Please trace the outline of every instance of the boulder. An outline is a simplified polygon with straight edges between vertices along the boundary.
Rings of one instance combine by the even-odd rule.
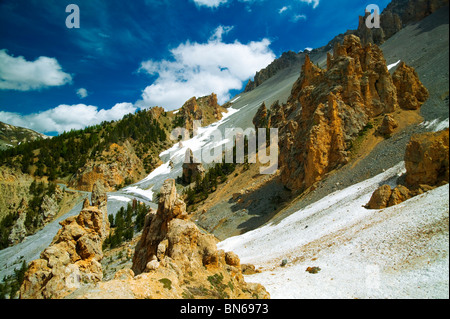
[[[414,189],[424,185],[435,186],[443,183],[448,183],[449,179],[449,129],[443,130],[444,131],[418,134],[412,136],[407,146],[405,154],[406,180],[406,184],[409,188]]]
[[[392,77],[395,86],[397,91],[398,101],[399,104],[402,109],[411,110],[416,110],[420,108],[424,102],[428,99],[429,95],[428,91],[425,87],[420,81],[416,71],[411,67],[408,66],[402,61],[397,68]]]
[[[365,207],[369,209],[381,209],[399,204],[413,197],[448,183],[449,181],[449,130],[447,129],[439,132],[435,132],[416,134],[412,136],[405,152],[405,165],[406,169],[405,180],[406,185],[398,185],[392,191],[390,185],[383,185],[374,192],[369,202]]]
[[[390,207],[401,203],[407,200],[412,197],[411,195],[411,191],[406,187],[402,185],[398,185],[393,189],[388,203],[388,207]]]
[[[378,189],[374,191],[369,202],[365,207],[368,209],[382,209],[388,207],[388,204],[391,197],[392,191],[391,187],[388,185],[383,185],[378,188]]]
[[[386,114],[383,119],[382,123],[378,130],[378,133],[383,136],[389,136],[394,133],[395,129],[398,127],[398,123],[397,122],[391,115],[387,114]]]

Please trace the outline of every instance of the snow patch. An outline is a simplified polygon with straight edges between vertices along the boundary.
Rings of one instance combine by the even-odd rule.
[[[387,66],[388,70],[390,70],[398,65],[401,61],[402,60],[399,60],[395,63],[391,64]]]
[[[299,298],[303,299],[328,298],[448,298],[448,254],[448,218],[449,206],[448,197],[449,189],[448,184],[395,206],[382,210],[368,210],[363,207],[369,200],[374,190],[382,184],[388,184],[405,172],[403,161],[394,167],[375,177],[331,194],[311,205],[294,213],[277,224],[272,223],[239,236],[229,238],[219,243],[218,248],[227,251],[234,251],[240,258],[242,263],[252,263],[263,269],[261,273],[245,277],[246,281],[261,283],[269,292],[272,298]],[[322,269],[316,274],[311,274],[305,271],[309,267],[318,267]],[[432,229],[435,233],[427,239],[428,229]],[[280,267],[283,259],[289,260],[286,266]],[[441,232],[435,230],[440,228]]]
[[[436,132],[449,128],[449,118],[448,118],[441,121],[439,119],[435,119],[431,121],[425,121],[420,124],[422,126],[432,131]]]
[[[124,196],[112,195],[108,195],[108,200],[113,200],[126,202],[130,202],[131,200],[131,199]]]
[[[149,190],[144,190],[136,186],[131,186],[124,189],[125,192],[128,193],[144,196],[145,197],[151,201],[152,201],[154,192],[153,193],[152,188],[148,189]]]
[[[231,101],[229,102],[231,103],[235,103],[239,98],[240,100],[241,96],[239,96],[237,97]]]

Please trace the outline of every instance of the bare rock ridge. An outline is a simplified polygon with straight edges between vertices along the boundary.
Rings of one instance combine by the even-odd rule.
[[[248,92],[254,89],[260,85],[265,81],[275,75],[279,71],[286,68],[302,63],[305,55],[306,54],[302,52],[296,53],[292,51],[288,51],[283,53],[280,58],[276,59],[270,64],[265,68],[257,72],[256,73],[253,81],[249,80],[246,86],[244,91]]]
[[[23,143],[50,138],[47,136],[29,129],[15,126],[1,122],[0,123],[0,150],[7,149],[19,145]]]
[[[102,248],[103,241],[109,233],[109,223],[106,212],[106,193],[102,192],[102,183],[96,183],[92,196],[92,206],[87,198],[79,215],[68,218],[60,223],[62,227],[54,238],[50,246],[41,253],[40,258],[31,262],[25,276],[24,281],[20,289],[20,299],[56,299],[63,298],[82,286],[96,283],[102,280],[103,272],[100,262],[103,257]]]
[[[413,197],[448,183],[449,181],[449,130],[447,129],[439,132],[416,134],[412,136],[405,152],[405,162],[406,172],[404,185],[400,184],[393,189],[388,185],[382,185],[374,192],[366,208],[371,209],[381,209],[396,205]]]
[[[391,77],[381,50],[378,46],[369,43],[363,46],[356,35],[347,35],[342,44],[336,43],[333,54],[327,54],[327,69],[322,69],[313,64],[307,55],[299,78],[294,84],[288,102],[280,106],[272,106],[268,112],[263,104],[254,119],[253,123],[266,123],[271,127],[279,127],[279,164],[281,168],[281,180],[286,187],[292,190],[305,190],[323,178],[326,173],[347,163],[352,142],[369,122],[373,118],[391,113],[399,109],[416,109],[427,99],[428,93],[421,83],[413,69],[403,64]]]
[[[363,16],[359,16],[359,22],[357,30],[348,30],[344,34],[340,34],[336,36],[326,45],[320,48],[314,49],[310,53],[316,53],[320,52],[324,54],[333,49],[336,43],[342,43],[345,37],[352,34],[358,36],[361,40],[362,44],[370,43],[380,45],[383,43],[407,25],[413,23],[418,22],[439,9],[449,4],[449,0],[392,0],[380,15],[380,28],[367,28],[366,24],[366,20],[369,14]],[[255,73],[253,81],[249,80],[245,88],[245,92],[251,91],[273,76],[279,71],[286,68],[290,68],[299,63],[303,63],[305,53],[301,52],[297,53],[290,51],[284,53],[265,68]]]
[[[228,112],[226,108],[218,104],[217,96],[214,92],[211,95],[198,98],[194,97],[185,102],[177,115],[177,117],[180,121],[183,127],[190,131],[194,128],[192,123],[196,120],[200,121],[203,126],[211,124],[221,119],[222,119],[222,112]]]

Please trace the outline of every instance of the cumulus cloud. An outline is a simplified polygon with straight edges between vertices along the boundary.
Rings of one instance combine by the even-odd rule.
[[[47,57],[40,57],[33,61],[27,61],[24,57],[20,56],[18,57],[10,56],[4,48],[0,52],[0,89],[5,90],[17,90],[22,91],[37,90],[54,86],[61,86],[71,82],[72,78],[70,74],[63,72],[61,67],[56,59]]]
[[[310,5],[311,4],[312,4],[314,9],[319,5],[320,1],[321,0],[301,0],[299,1],[304,2]]]
[[[81,88],[76,91],[77,95],[81,98],[80,99],[86,98],[89,95],[87,90],[85,88]]]
[[[157,79],[143,91],[142,100],[138,102],[141,107],[161,106],[171,110],[181,107],[185,101],[194,96],[198,97],[208,95],[213,92],[217,94],[219,103],[225,103],[230,97],[230,90],[242,89],[243,83],[254,75],[258,71],[265,67],[273,61],[275,56],[269,47],[271,43],[268,39],[243,44],[236,40],[232,43],[224,43],[221,36],[232,28],[220,26],[213,33],[207,43],[192,43],[188,41],[171,50],[172,60],[155,61],[151,60],[142,62],[139,71],[153,75],[157,75]]]
[[[206,6],[211,8],[215,8],[222,4],[226,3],[229,1],[227,0],[193,0],[196,5],[201,6]]]
[[[95,125],[105,121],[119,120],[125,115],[136,111],[137,107],[130,103],[118,103],[110,109],[99,109],[95,106],[82,104],[72,105],[60,105],[55,108],[46,111],[24,115],[17,113],[0,111],[0,117],[2,121],[16,126],[25,127],[42,133],[55,132],[61,133],[75,129],[82,129],[88,126]]]

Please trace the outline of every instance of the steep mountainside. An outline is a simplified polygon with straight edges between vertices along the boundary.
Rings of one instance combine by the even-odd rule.
[[[381,50],[375,45],[362,46],[359,38],[353,35],[347,35],[342,45],[336,43],[333,56],[328,55],[327,68],[324,70],[314,65],[307,56],[299,79],[293,86],[291,96],[286,104],[271,108],[270,114],[260,109],[255,118],[254,123],[267,123],[267,127],[275,127],[280,129],[279,137],[281,177],[285,186],[294,190],[305,190],[321,179],[325,174],[338,167],[348,163],[353,142],[368,124],[370,120],[382,115],[395,112],[400,109],[413,110],[418,109],[428,97],[428,92],[420,82],[414,70],[402,64],[391,78]],[[260,107],[265,109],[265,104]]]
[[[191,129],[193,120],[202,120],[202,126],[213,123],[221,118],[226,109],[218,104],[216,94],[197,99],[192,97],[178,112],[166,112],[159,107],[139,111],[135,114],[126,115],[122,120],[107,122],[78,131],[67,132],[51,139],[41,140],[23,144],[0,153],[0,164],[20,170],[25,174],[37,177],[44,177],[51,181],[61,181],[78,190],[91,191],[93,184],[100,178],[108,191],[115,190],[141,180],[150,172],[161,164],[158,154],[173,144],[170,134],[173,128],[181,126]]]
[[[292,51],[285,52],[278,58],[273,61],[270,65],[256,73],[253,80],[249,80],[245,89],[245,93],[254,89],[283,69],[300,67],[304,60],[305,54],[309,54],[312,60],[316,60],[315,55],[325,54],[334,48],[336,43],[342,43],[345,36],[352,34],[358,36],[363,44],[372,43],[380,45],[406,26],[420,21],[443,7],[448,6],[449,0],[394,0],[380,13],[380,28],[376,28],[370,29],[366,27],[366,19],[368,15],[359,17],[359,24],[357,30],[348,30],[343,34],[336,35],[327,45],[314,49],[310,52],[302,52],[296,53]]]
[[[11,148],[23,143],[44,139],[49,137],[29,129],[23,128],[0,122],[0,150]]]
[[[439,1],[394,0],[387,10],[406,22],[380,46],[352,31],[338,36],[325,47],[304,54],[288,53],[284,63],[275,62],[258,76],[260,83],[226,103],[228,113],[218,104],[215,95],[190,99],[177,111],[169,112],[156,108],[126,117],[121,121],[67,134],[54,145],[67,150],[55,161],[41,144],[33,148],[17,148],[3,159],[6,166],[18,161],[17,169],[46,178],[51,163],[60,162],[59,169],[71,171],[65,175],[55,171],[55,176],[75,187],[93,190],[92,201],[76,207],[67,216],[23,242],[0,252],[0,273],[8,275],[21,260],[30,262],[21,291],[21,298],[269,298],[398,298],[448,298],[448,7],[434,10]],[[260,174],[259,164],[237,164],[217,179],[216,168],[205,165],[194,186],[182,182],[183,160],[188,149],[196,156],[221,144],[211,139],[212,132],[221,132],[224,142],[230,137],[223,134],[227,127],[255,127],[279,128],[279,171],[269,176]],[[193,128],[192,121],[203,119],[206,126],[190,139],[179,143],[169,142],[168,132],[175,127]],[[112,248],[101,244],[107,237],[107,222],[116,220],[132,229],[131,238],[122,233],[123,228],[111,227],[109,237],[128,237],[126,242]],[[151,206],[146,217],[115,214],[122,207],[146,209]],[[425,5],[434,12],[423,18],[412,6]],[[88,152],[80,161],[71,145]],[[383,205],[369,207],[372,196]],[[133,229],[139,219],[144,229]]]

